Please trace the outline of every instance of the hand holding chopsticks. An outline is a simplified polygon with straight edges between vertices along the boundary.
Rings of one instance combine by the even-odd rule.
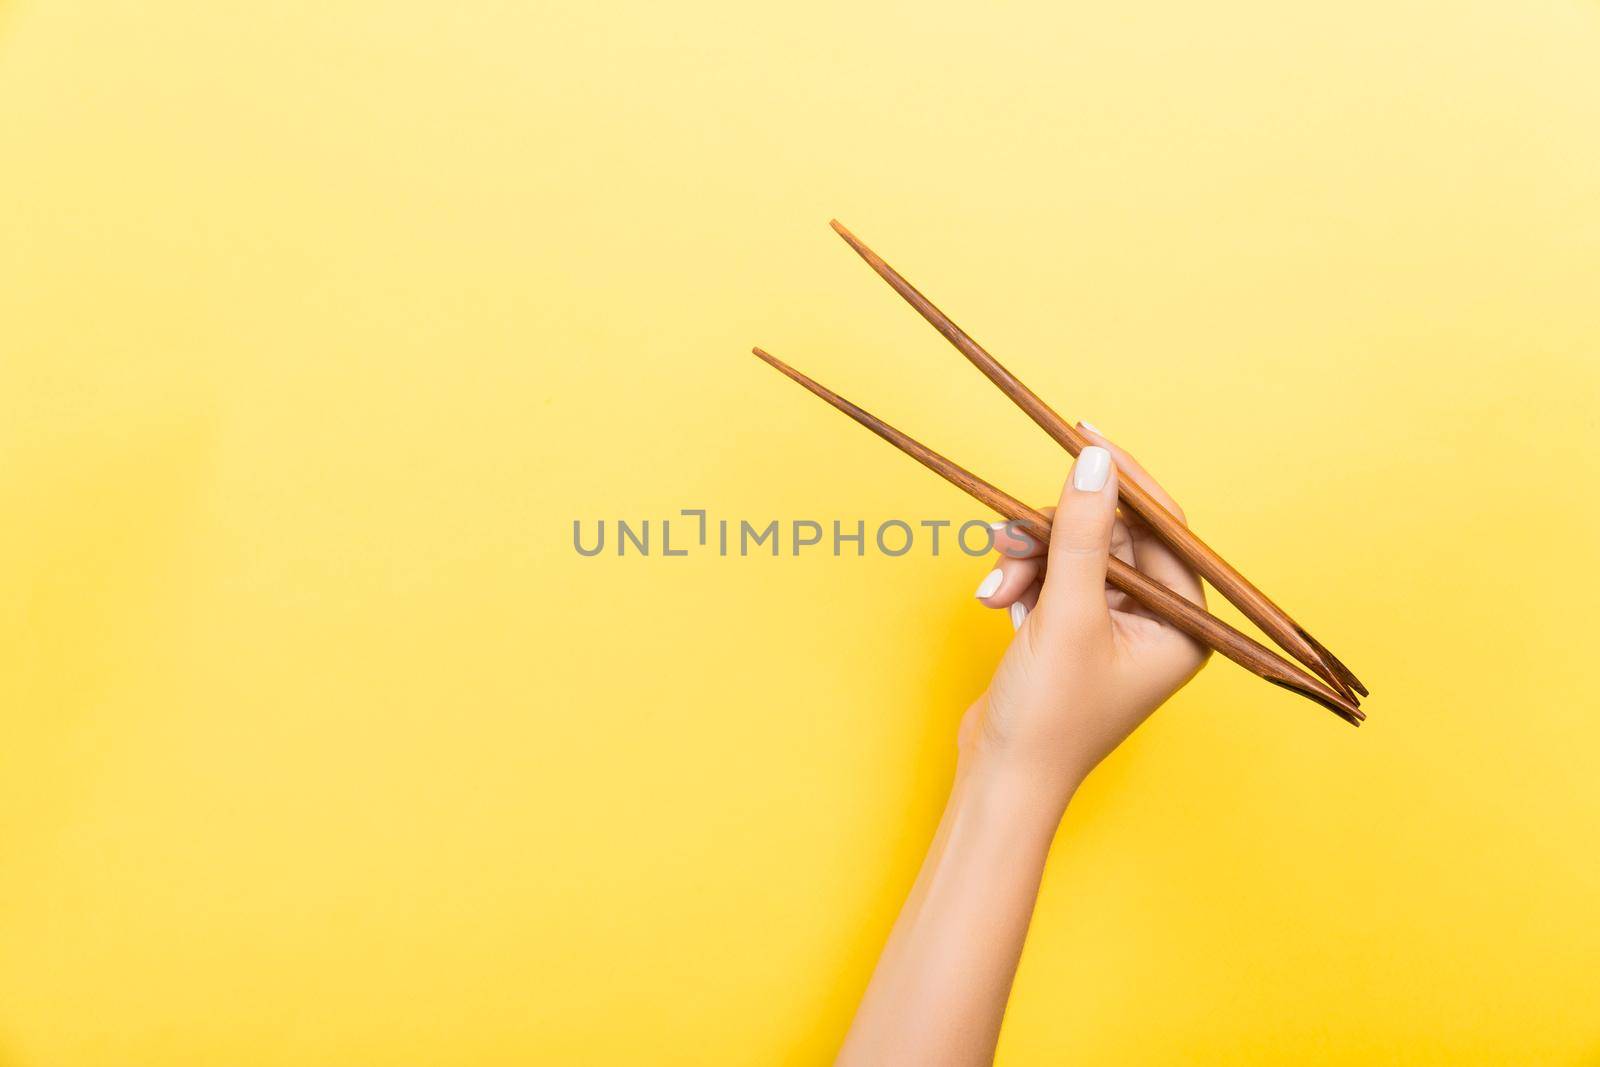
[[[1186,634],[1269,681],[1316,701],[1355,725],[1365,717],[1358,707],[1315,677],[1285,661],[1245,635],[1114,556],[1108,562],[1107,581]],[[753,354],[987,506],[1017,523],[1017,527],[1043,544],[1050,541],[1050,519],[918,442],[757,347]]]
[[[1244,577],[1136,484],[1126,483],[1120,489],[1121,502],[1157,532],[1158,536],[1284,649],[1351,700],[1368,692],[1356,676]],[[1075,456],[1088,441],[882,259],[835,219],[830,225],[882,278],[1060,445]]]
[[[1317,676],[1302,670],[1194,604],[1114,557],[1108,562],[1107,581],[1180,631],[1269,681],[1310,698],[1356,726],[1364,718],[1355,692],[1367,693],[1355,675],[1137,484],[1125,479],[1119,482],[1120,501],[1181,557]],[[1049,519],[757,347],[754,354],[862,425],[1011,520],[1041,542],[1049,541]],[[1064,448],[1075,455],[1090,442],[1009,372],[886,263],[835,221],[833,227],[882,277]]]

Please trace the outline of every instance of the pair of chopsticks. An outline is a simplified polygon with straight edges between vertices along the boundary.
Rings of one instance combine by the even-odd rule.
[[[1291,662],[1113,556],[1109,560],[1107,580],[1159,618],[1268,681],[1312,699],[1355,726],[1365,719],[1358,700],[1369,692],[1344,664],[1137,484],[1127,479],[1118,479],[1119,502],[1306,669]],[[830,225],[898,293],[1061,446],[1074,456],[1092,443],[1020,381],[882,259],[836,220]],[[1049,541],[1050,519],[954,463],[758,347],[753,354],[1009,520],[1042,544]]]

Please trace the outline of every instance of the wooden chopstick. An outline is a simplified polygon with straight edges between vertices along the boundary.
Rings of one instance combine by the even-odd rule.
[[[1173,591],[1113,556],[1108,560],[1108,582],[1193,639],[1213,649],[1266,680],[1315,701],[1356,726],[1366,717],[1353,701]],[[752,350],[757,357],[981,502],[1017,524],[1043,545],[1050,539],[1050,519],[954,463],[758,347]]]
[[[1136,514],[1169,546],[1284,649],[1354,703],[1368,692],[1353,672],[1226,561],[1137,484],[1125,479],[1119,483],[1120,501]],[[1090,442],[882,259],[835,219],[830,226],[899,294],[1058,443],[1075,457]]]

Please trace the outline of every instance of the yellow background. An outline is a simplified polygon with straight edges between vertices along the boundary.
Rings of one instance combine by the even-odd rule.
[[[751,5],[8,0],[0,26],[0,1066],[250,1064],[816,1064],[830,1058],[936,820],[953,764],[953,729],[1011,631],[970,597],[986,565],[962,556],[579,559],[570,523],[710,508],[713,518],[970,518],[976,507],[751,359],[760,342],[1023,496],[1053,499],[1063,457],[826,230],[832,214],[854,227],[1067,415],[1091,419],[1142,457],[1187,506],[1194,526],[1350,662],[1375,690],[1359,732],[1219,661],[1106,764],[1070,810],[1053,855],[999,1051],[1001,1064],[1592,1064],[1600,1062],[1600,797],[1595,669],[1596,409],[1600,401],[1600,5],[1584,2]]]

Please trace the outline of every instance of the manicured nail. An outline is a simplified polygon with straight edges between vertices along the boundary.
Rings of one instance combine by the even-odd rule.
[[[977,598],[984,599],[994,594],[1003,582],[1004,572],[997,568],[991,571],[980,584],[975,594]]]
[[[1080,420],[1080,424],[1082,427],[1099,436],[1104,437],[1104,433],[1095,425],[1087,421]]]
[[[1028,613],[1027,609],[1019,600],[1010,606],[1010,617],[1014,630],[1019,630],[1026,618]]]
[[[998,532],[1004,531],[1012,520],[999,520],[1001,521],[992,522],[988,524],[991,530]]]
[[[1072,471],[1073,488],[1080,491],[1099,492],[1106,483],[1110,467],[1110,454],[1105,448],[1098,446],[1088,446],[1081,451]]]

